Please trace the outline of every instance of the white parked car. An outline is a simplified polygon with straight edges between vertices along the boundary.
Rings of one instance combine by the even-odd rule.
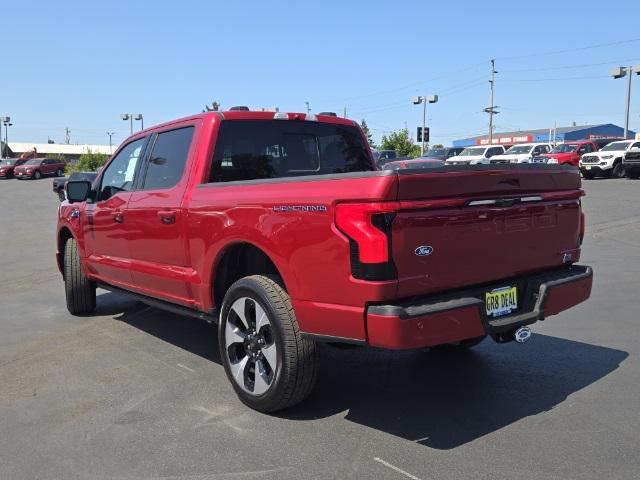
[[[640,147],[640,141],[634,140],[625,140],[621,141],[615,141],[608,144],[596,152],[585,154],[580,158],[579,167],[584,178],[589,179],[599,176],[603,176],[615,178],[622,178],[625,174],[625,167],[623,164],[623,159],[627,151],[636,147]]]
[[[527,143],[525,144],[520,144],[514,145],[507,150],[504,154],[496,155],[491,158],[490,163],[530,163],[534,158],[547,153],[551,151],[552,148],[550,144],[544,143]]]
[[[481,164],[489,164],[490,160],[493,156],[503,154],[505,151],[504,146],[500,145],[487,145],[485,146],[481,146],[467,147],[459,154],[446,160],[446,165],[458,165]]]

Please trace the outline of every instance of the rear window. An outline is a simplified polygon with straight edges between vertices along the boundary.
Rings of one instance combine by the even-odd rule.
[[[209,182],[223,182],[327,174],[367,171],[374,170],[358,129],[347,126],[311,122],[278,120],[256,121],[235,120],[221,122]]]

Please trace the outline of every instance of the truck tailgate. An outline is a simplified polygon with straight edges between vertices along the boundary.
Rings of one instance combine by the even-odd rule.
[[[398,200],[400,207],[392,225],[392,254],[398,273],[398,296],[403,297],[420,295],[496,281],[556,267],[578,260],[581,224],[580,177],[577,169],[570,167],[523,165],[503,168],[451,169],[426,173],[398,174]]]

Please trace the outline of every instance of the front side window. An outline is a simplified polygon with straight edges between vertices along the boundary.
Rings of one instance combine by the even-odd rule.
[[[157,189],[170,188],[176,185],[182,176],[187,159],[194,131],[194,127],[187,127],[160,133],[158,135],[152,150],[147,167],[144,182],[142,188],[146,190],[151,189]]]
[[[106,200],[118,192],[129,191],[132,189],[135,178],[136,171],[146,138],[141,138],[130,143],[123,148],[109,164],[104,171],[102,176],[99,200]]]
[[[209,182],[224,182],[311,175],[369,171],[374,169],[358,130],[354,127],[316,122],[297,122],[281,120],[238,120],[236,121],[223,121],[220,126]]]

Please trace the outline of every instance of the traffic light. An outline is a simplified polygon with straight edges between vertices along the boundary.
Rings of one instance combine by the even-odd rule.
[[[417,127],[417,142],[421,142],[423,141],[422,136],[423,138],[422,131],[422,127]],[[426,127],[424,131],[425,132],[425,136],[424,141],[427,142],[429,141],[429,127]]]

